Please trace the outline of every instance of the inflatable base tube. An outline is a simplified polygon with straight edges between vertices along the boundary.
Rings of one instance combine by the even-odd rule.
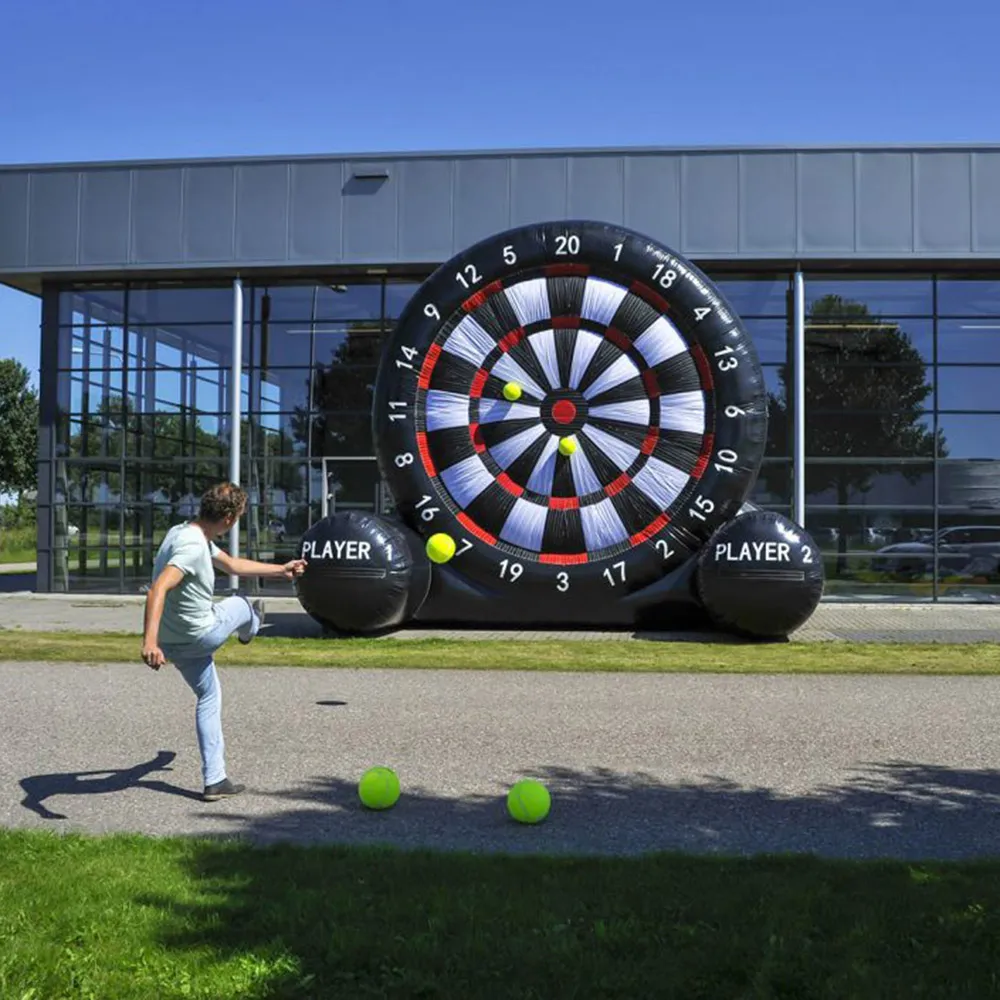
[[[696,561],[691,559],[666,577],[617,601],[606,601],[599,605],[589,601],[565,602],[557,592],[550,595],[536,594],[531,601],[513,602],[464,577],[451,565],[435,566],[429,595],[414,619],[422,624],[471,628],[481,625],[500,627],[598,628],[613,627],[669,629],[695,628],[708,622],[691,585]]]
[[[308,561],[306,572],[297,580],[297,596],[306,612],[328,630],[349,634],[373,634],[405,624],[419,609],[427,595],[430,583],[430,565],[419,538],[403,524],[374,514],[351,511],[337,514],[315,523],[303,537],[299,549],[300,556]]]
[[[741,515],[715,533],[698,556],[695,583],[698,596],[707,611],[718,625],[743,635],[764,638],[785,637],[808,620],[822,596],[824,581],[822,557],[819,548],[805,531],[778,513],[756,510]]]

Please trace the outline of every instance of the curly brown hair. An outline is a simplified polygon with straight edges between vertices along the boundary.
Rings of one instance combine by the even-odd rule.
[[[200,503],[199,519],[211,523],[217,523],[232,517],[240,517],[245,511],[248,498],[246,491],[236,484],[231,482],[224,482],[211,487],[202,495]]]

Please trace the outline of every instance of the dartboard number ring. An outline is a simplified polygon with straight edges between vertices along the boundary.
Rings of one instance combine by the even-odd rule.
[[[565,222],[523,227],[486,240],[438,268],[410,301],[386,346],[376,385],[373,419],[379,465],[404,519],[422,535],[447,531],[458,543],[452,569],[492,592],[538,590],[539,599],[575,600],[591,593],[613,600],[648,585],[680,565],[742,504],[760,465],[766,433],[766,406],[761,370],[749,337],[732,310],[700,270],[667,248],[624,228],[593,222]]]

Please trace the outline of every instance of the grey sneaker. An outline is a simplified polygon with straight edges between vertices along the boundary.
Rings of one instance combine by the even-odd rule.
[[[257,619],[257,627],[252,631],[248,637],[238,636],[239,643],[246,645],[249,644],[257,634],[264,623],[265,619],[265,610],[263,601],[259,599],[251,602],[251,608]]]
[[[226,778],[219,782],[205,787],[203,794],[203,800],[207,802],[214,802],[227,797],[238,795],[245,791],[245,785],[239,784],[234,784],[230,779]]]

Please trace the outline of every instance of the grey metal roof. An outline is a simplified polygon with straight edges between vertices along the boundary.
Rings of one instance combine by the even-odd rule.
[[[624,224],[663,241],[696,260],[873,261],[964,260],[985,262],[1000,258],[1000,144],[940,146],[797,147],[479,151],[16,166],[0,168],[0,281],[33,288],[44,276],[203,271],[229,274],[264,269],[385,266],[427,268],[485,236],[514,225],[556,218],[592,218]]]

